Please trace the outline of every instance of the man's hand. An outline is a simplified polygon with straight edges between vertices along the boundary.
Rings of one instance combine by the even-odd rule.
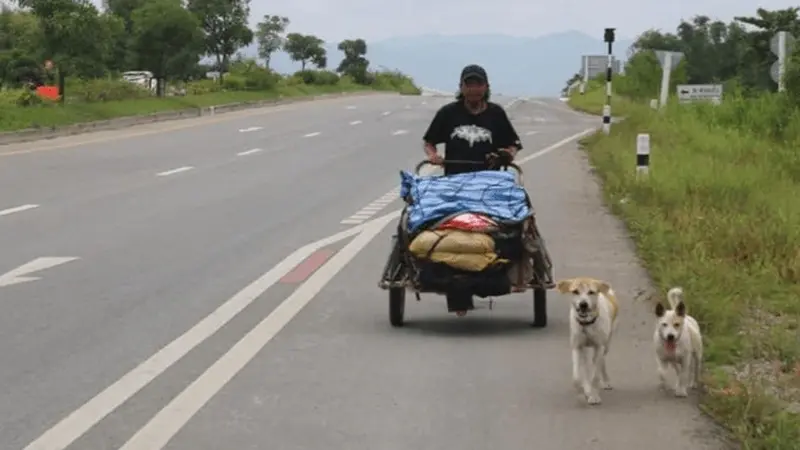
[[[513,161],[516,152],[516,148],[506,148],[500,149],[494,155],[494,163],[498,166],[502,167],[507,166]]]
[[[443,157],[441,156],[436,152],[426,152],[428,161],[432,164],[438,165],[442,165],[444,161]]]
[[[426,142],[424,145],[424,150],[428,161],[433,164],[438,165],[443,165],[443,158],[439,155],[435,145]]]

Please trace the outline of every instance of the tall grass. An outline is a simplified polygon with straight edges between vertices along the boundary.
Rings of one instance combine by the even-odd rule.
[[[800,444],[800,223],[800,114],[786,95],[766,94],[749,100],[736,95],[726,96],[722,105],[679,105],[674,102],[658,112],[641,102],[621,100],[625,120],[613,126],[611,135],[594,134],[583,142],[603,182],[607,202],[626,221],[639,253],[661,293],[673,285],[684,286],[690,311],[699,321],[706,338],[705,394],[701,406],[727,426],[748,450],[797,450]],[[635,172],[635,143],[638,132],[651,134],[651,171],[645,179],[637,179]],[[570,103],[585,111],[598,111],[604,100],[603,91],[594,90],[583,97],[575,95]]]

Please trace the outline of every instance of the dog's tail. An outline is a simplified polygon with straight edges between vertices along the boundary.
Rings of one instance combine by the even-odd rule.
[[[675,309],[680,302],[684,300],[684,296],[682,288],[678,287],[673,287],[668,291],[667,295],[667,299],[670,305],[670,309]]]

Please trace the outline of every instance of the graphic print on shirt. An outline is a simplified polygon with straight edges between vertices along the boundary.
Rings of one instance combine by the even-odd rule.
[[[487,142],[492,143],[492,134],[490,130],[474,125],[461,125],[454,129],[450,136],[451,140],[456,137],[468,142],[470,147],[473,147],[473,144],[477,142]]]

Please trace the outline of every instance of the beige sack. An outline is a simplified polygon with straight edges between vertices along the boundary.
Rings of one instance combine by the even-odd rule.
[[[421,232],[410,244],[409,249],[417,258],[427,258],[430,251],[458,254],[494,254],[494,241],[491,236],[483,233],[473,232],[455,229],[444,229],[446,230],[425,231]]]

